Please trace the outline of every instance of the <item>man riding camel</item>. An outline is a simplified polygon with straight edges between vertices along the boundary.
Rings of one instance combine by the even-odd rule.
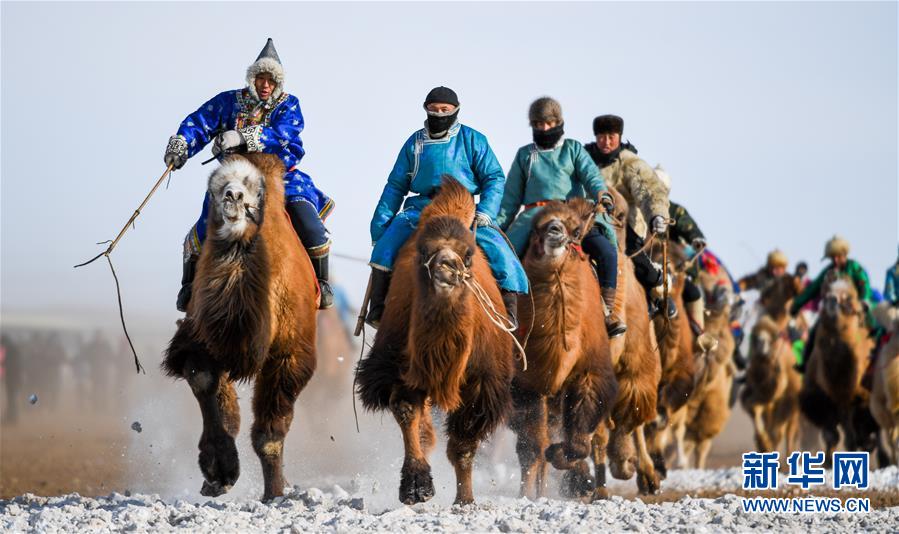
[[[213,154],[220,158],[237,151],[270,153],[279,156],[287,170],[284,176],[286,210],[293,226],[310,258],[321,289],[320,309],[333,306],[333,294],[329,284],[329,251],[331,240],[323,222],[333,209],[334,202],[314,185],[311,177],[296,168],[305,153],[300,135],[304,127],[304,120],[297,97],[284,93],[284,70],[272,40],[268,39],[264,49],[246,71],[246,88],[221,92],[183,120],[176,134],[171,137],[165,152],[164,162],[178,170],[193,156],[201,151],[208,143],[213,142]],[[185,239],[182,286],[176,302],[178,310],[185,311],[191,296],[191,288],[201,247],[206,235],[209,195],[206,195],[200,217]]]
[[[621,193],[630,207],[627,221],[625,250],[628,255],[634,255],[633,259],[636,277],[646,291],[650,299],[652,316],[663,308],[663,284],[666,274],[660,266],[654,265],[646,250],[642,250],[648,236],[649,226],[656,235],[666,233],[668,223],[669,205],[666,190],[650,166],[637,156],[636,148],[628,142],[622,143],[623,119],[615,115],[601,115],[593,120],[593,131],[597,141],[586,144],[585,148],[601,171],[609,187],[613,187]],[[669,296],[667,305],[669,317],[674,318],[678,312],[673,300]]]
[[[702,352],[707,352],[715,348],[717,340],[705,332],[705,308],[702,292],[694,281],[699,275],[699,262],[697,261],[687,270],[683,294],[683,299],[691,329],[696,337],[696,344]],[[669,200],[669,218],[674,220],[674,224],[669,228],[669,240],[691,246],[695,254],[701,254],[706,247],[706,240],[704,235],[693,218],[683,206]],[[655,172],[669,194],[671,189],[671,177],[661,166],[656,166]]]
[[[826,267],[793,301],[789,310],[790,315],[795,317],[806,303],[819,296],[825,283],[833,276],[841,276],[849,278],[855,286],[859,300],[865,309],[866,323],[868,329],[873,331],[876,327],[876,323],[872,314],[875,304],[873,300],[868,274],[860,264],[848,257],[850,248],[847,240],[835,235],[825,246],[825,257],[831,260],[831,264]],[[808,360],[813,351],[817,326],[817,322],[809,334],[805,348],[802,361],[799,367],[800,372],[804,372],[808,364]]]
[[[375,327],[379,325],[384,309],[394,264],[400,249],[416,229],[422,209],[428,205],[440,186],[443,175],[451,175],[474,195],[479,195],[475,216],[477,231],[476,241],[486,256],[502,293],[502,299],[513,323],[517,324],[517,294],[526,294],[528,290],[527,277],[519,260],[495,226],[505,183],[505,176],[484,135],[458,122],[459,101],[455,91],[443,86],[430,90],[423,104],[426,114],[425,127],[413,133],[402,147],[378,202],[369,227],[374,247],[371,257],[372,277],[369,310],[365,322]],[[405,198],[411,192],[417,195]]]
[[[763,292],[768,286],[772,282],[786,274],[789,261],[785,253],[776,248],[768,254],[765,266],[754,273],[743,277],[737,282],[741,291],[752,290],[754,289]]]
[[[617,280],[617,241],[607,213],[612,213],[613,199],[599,170],[578,141],[564,138],[564,123],[560,104],[552,98],[542,97],[531,103],[529,117],[534,142],[519,149],[510,169],[497,221],[501,229],[508,232],[508,237],[520,258],[524,256],[534,220],[548,201],[582,197],[594,199],[604,207],[604,212],[596,215],[595,224],[582,240],[582,248],[598,266],[599,281],[606,312],[605,322],[610,338],[618,337],[626,332],[626,325],[614,314]],[[525,210],[518,214],[523,204]]]

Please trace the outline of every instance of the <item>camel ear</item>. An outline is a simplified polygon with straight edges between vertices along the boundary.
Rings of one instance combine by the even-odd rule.
[[[597,204],[584,198],[577,197],[567,201],[568,205],[576,212],[578,220],[580,221],[581,235],[586,235],[586,234],[592,226],[599,209]]]

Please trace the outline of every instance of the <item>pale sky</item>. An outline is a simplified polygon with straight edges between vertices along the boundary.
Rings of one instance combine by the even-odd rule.
[[[44,310],[115,315],[115,294],[107,265],[100,263],[75,271],[71,267],[101,250],[94,242],[113,238],[164,169],[162,158],[167,140],[184,116],[219,91],[242,87],[245,70],[271,36],[286,69],[286,90],[299,98],[307,122],[303,138],[308,153],[300,165],[337,203],[329,222],[336,252],[367,258],[370,252],[369,219],[401,144],[425,119],[420,103],[433,85],[454,87],[462,103],[460,120],[486,135],[506,172],[518,147],[531,142],[526,109],[534,98],[550,94],[562,103],[567,136],[586,142],[592,139],[591,120],[597,114],[616,113],[625,118],[625,134],[650,164],[663,164],[673,178],[672,199],[685,204],[706,234],[711,247],[738,276],[758,267],[769,249],[781,247],[793,262],[805,258],[816,275],[825,240],[837,232],[851,240],[853,257],[867,267],[875,286],[882,287],[885,269],[897,259],[897,3],[546,3],[380,4],[253,3],[31,4],[2,2],[2,310],[4,314]],[[169,189],[159,191],[113,254],[128,314],[174,318],[174,300],[180,283],[182,238],[197,217],[211,165],[202,167],[208,148],[173,176]],[[366,265],[334,258],[332,270],[354,298],[361,299],[368,271]]]

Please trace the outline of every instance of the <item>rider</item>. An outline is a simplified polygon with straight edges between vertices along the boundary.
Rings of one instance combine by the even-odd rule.
[[[756,289],[763,293],[768,285],[785,274],[789,263],[786,254],[779,249],[775,249],[768,254],[765,266],[754,273],[743,277],[737,282],[741,291]]]
[[[895,306],[899,305],[899,258],[887,271],[883,297],[884,295],[884,300]]]
[[[456,92],[442,85],[429,91],[423,104],[426,114],[425,127],[413,133],[402,147],[372,217],[370,231],[374,247],[370,262],[372,269],[370,304],[366,322],[376,328],[380,323],[395,261],[400,249],[417,227],[421,211],[438,191],[443,174],[451,175],[474,195],[479,195],[474,224],[478,227],[476,240],[487,258],[501,291],[503,301],[512,321],[517,324],[517,294],[526,294],[528,290],[527,277],[520,262],[495,226],[495,222],[505,183],[505,176],[484,135],[457,121],[460,106]],[[405,198],[410,191],[417,195]]]
[[[713,349],[717,344],[717,340],[705,332],[704,327],[705,308],[702,293],[694,281],[699,276],[699,266],[697,260],[686,272],[683,298],[690,326],[696,337],[696,343],[703,353]],[[706,247],[706,239],[695,221],[684,206],[669,200],[669,218],[674,220],[674,224],[669,228],[669,239],[675,242],[679,241],[691,247],[695,254],[701,254]],[[657,165],[654,171],[669,193],[671,189],[671,177],[662,167]]]
[[[651,167],[637,156],[637,149],[627,141],[622,145],[623,119],[615,115],[601,115],[593,120],[593,130],[596,140],[584,146],[586,150],[600,169],[608,185],[618,190],[630,206],[626,231],[626,253],[633,256],[636,277],[651,298],[653,316],[662,308],[664,273],[661,267],[653,264],[647,252],[643,249],[647,235],[647,220],[654,234],[664,234],[667,230],[669,207],[667,193]],[[678,312],[673,300],[669,296],[667,305],[670,318],[674,318]]]
[[[806,303],[820,295],[823,287],[828,278],[835,275],[848,277],[856,287],[859,300],[865,309],[868,329],[872,329],[876,326],[871,311],[874,307],[868,275],[863,267],[856,261],[848,258],[849,250],[849,242],[839,236],[835,236],[826,243],[825,250],[825,257],[830,259],[832,263],[825,268],[793,301],[789,311],[790,315],[795,317]],[[802,361],[799,367],[800,372],[804,372],[813,349],[817,326],[817,322],[809,334]]]
[[[221,92],[183,120],[176,134],[170,138],[164,157],[165,163],[179,169],[192,157],[213,141],[213,155],[220,157],[234,151],[274,153],[281,159],[287,170],[284,176],[286,211],[295,230],[308,253],[321,289],[320,309],[329,308],[333,303],[333,294],[329,284],[329,251],[331,240],[323,222],[333,209],[334,202],[317,188],[310,177],[296,167],[305,153],[300,135],[305,124],[297,98],[284,92],[284,69],[270,37],[256,60],[246,71],[246,88]],[[206,236],[206,221],[209,198],[207,193],[200,217],[185,239],[183,277],[176,305],[178,310],[185,311],[191,295],[191,287],[201,246]]]
[[[531,104],[528,115],[534,142],[519,149],[510,169],[497,221],[501,229],[508,232],[509,239],[520,258],[525,254],[534,219],[548,201],[588,196],[603,205],[604,213],[596,214],[595,223],[582,240],[582,248],[598,266],[599,281],[606,314],[605,321],[610,338],[618,337],[626,332],[626,325],[614,314],[617,282],[617,240],[608,215],[613,210],[613,199],[606,186],[601,173],[578,141],[564,137],[564,124],[560,103],[549,97],[541,97]],[[518,214],[523,204],[525,210]]]

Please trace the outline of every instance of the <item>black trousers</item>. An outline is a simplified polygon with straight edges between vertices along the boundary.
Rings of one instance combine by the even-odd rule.
[[[319,257],[327,254],[330,243],[329,234],[315,208],[310,202],[303,200],[298,200],[285,205],[292,225],[303,245],[309,252],[311,257]]]
[[[595,224],[582,240],[582,248],[588,255],[598,266],[598,274],[601,287],[615,289],[617,286],[617,249],[600,230]]]

